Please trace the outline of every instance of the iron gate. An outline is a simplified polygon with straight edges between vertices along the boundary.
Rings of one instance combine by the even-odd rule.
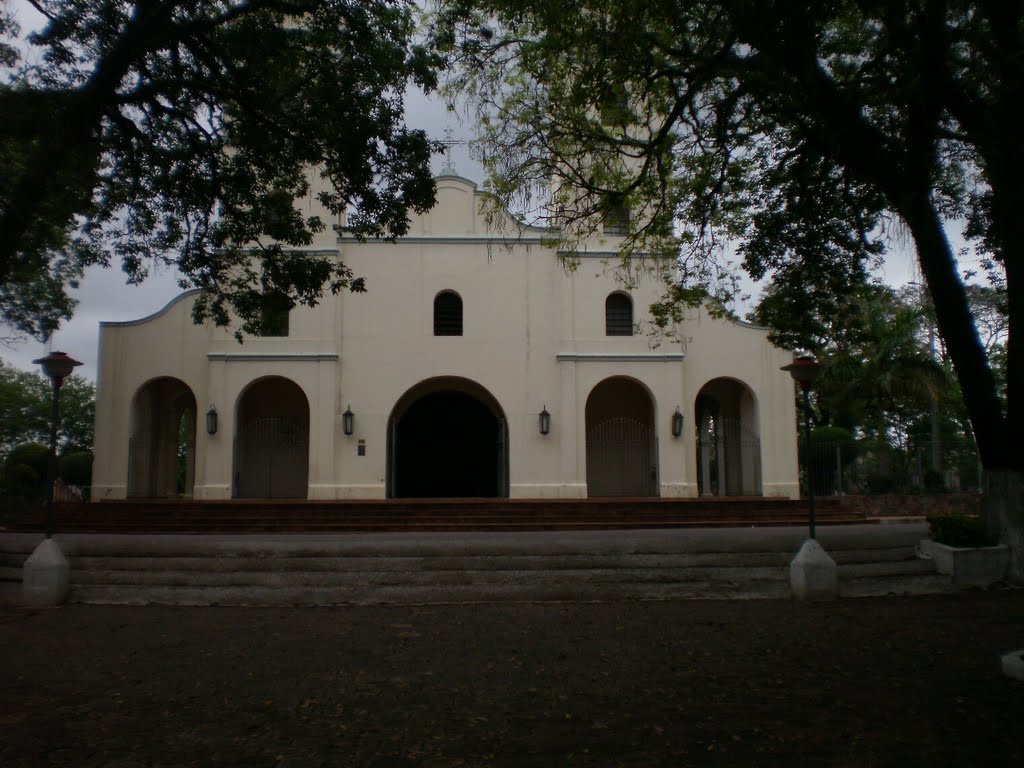
[[[698,483],[702,495],[723,495],[727,496],[760,495],[761,489],[760,442],[758,436],[738,419],[715,417],[707,422],[706,428],[701,430],[698,436]]]
[[[652,427],[638,420],[626,417],[615,417],[602,422],[590,428],[587,434],[587,475],[588,495],[592,497],[643,497],[658,496],[658,480],[655,439]]]
[[[148,498],[155,496],[156,476],[156,464],[154,460],[153,437],[148,431],[133,433],[129,440],[129,466],[127,488],[127,496],[131,498]]]
[[[129,498],[154,498],[175,495],[191,495],[192,462],[194,461],[195,441],[192,432],[175,442],[160,441],[152,431],[145,430],[133,433],[129,439],[127,494]]]
[[[308,494],[308,429],[290,419],[274,417],[265,417],[251,420],[239,431],[235,441],[235,496],[239,498],[306,498]]]

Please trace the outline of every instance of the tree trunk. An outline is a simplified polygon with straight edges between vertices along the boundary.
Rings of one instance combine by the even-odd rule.
[[[898,210],[910,229],[915,242],[919,263],[935,308],[937,326],[953,364],[976,439],[984,468],[1021,468],[1014,464],[1014,447],[997,392],[996,383],[970,311],[967,295],[941,221],[927,190],[922,187],[922,191],[906,196]]]
[[[1002,413],[994,379],[971,316],[965,292],[939,219],[930,201],[923,195],[913,200],[902,212],[914,237],[921,267],[934,302],[939,329],[950,353],[966,404],[982,461],[982,519],[989,534],[1011,548],[1010,579],[1024,584],[1024,466],[1018,440],[1021,431],[1011,429],[1011,418]],[[1019,374],[1011,373],[1008,397],[1010,415],[1015,414]],[[1011,367],[1016,363],[1016,351],[1011,329]],[[1011,303],[1011,324],[1021,308]]]
[[[1009,578],[1012,582],[1024,584],[1024,472],[1011,469],[983,469],[982,478],[982,520],[989,535],[1010,547],[1011,555]]]

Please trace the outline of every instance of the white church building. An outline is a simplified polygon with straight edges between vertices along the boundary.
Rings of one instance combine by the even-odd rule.
[[[297,307],[268,325],[264,335],[238,343],[228,330],[191,322],[192,292],[186,292],[148,318],[101,324],[92,498],[294,498],[323,500],[444,497],[551,498],[737,495],[799,497],[793,379],[781,369],[793,356],[769,344],[765,329],[692,311],[670,339],[648,334],[649,308],[664,288],[658,274],[644,274],[625,287],[613,268],[618,235],[610,233],[580,245],[576,270],[568,270],[545,230],[488,220],[475,184],[453,174],[437,178],[437,203],[429,213],[413,217],[408,235],[395,241],[358,241],[338,229],[321,234],[312,248],[335,255],[366,280],[367,293],[328,296],[315,308]]]

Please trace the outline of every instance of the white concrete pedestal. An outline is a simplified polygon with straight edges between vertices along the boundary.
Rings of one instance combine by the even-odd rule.
[[[65,602],[69,592],[69,564],[56,541],[50,537],[39,544],[23,565],[23,598],[26,605],[37,607],[55,606]]]
[[[1018,650],[1001,656],[1001,664],[1004,674],[1010,678],[1024,682],[1024,650]]]
[[[838,575],[836,563],[815,539],[807,539],[790,564],[790,582],[793,593],[798,598],[811,600],[832,599],[838,597]]]

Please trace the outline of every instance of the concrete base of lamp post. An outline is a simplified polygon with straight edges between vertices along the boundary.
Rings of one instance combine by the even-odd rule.
[[[1010,678],[1024,682],[1024,650],[1018,650],[1006,654],[1001,657],[1001,664],[1003,673]]]
[[[51,537],[42,541],[24,563],[22,571],[22,587],[23,599],[26,605],[36,607],[60,606],[67,598],[70,586],[70,572],[69,565],[58,543]]]
[[[835,562],[815,539],[807,539],[790,564],[790,583],[793,594],[798,598],[812,600],[832,599],[838,597],[838,570]]]

